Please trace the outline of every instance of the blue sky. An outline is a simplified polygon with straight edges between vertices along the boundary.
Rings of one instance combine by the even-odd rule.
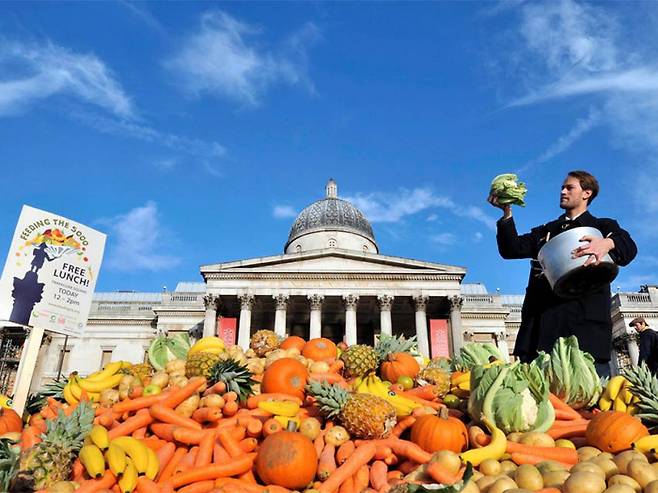
[[[651,2],[584,3],[569,0],[548,2],[376,3],[263,3],[0,2],[0,162],[3,172],[0,202],[0,246],[8,247],[22,203],[76,219],[108,234],[106,253],[96,290],[158,290],[182,280],[200,281],[198,265],[281,253],[296,213],[322,196],[329,176],[337,180],[340,196],[352,200],[371,220],[381,253],[468,267],[467,282],[484,282],[489,289],[521,294],[527,282],[528,261],[503,261],[496,252],[494,223],[499,213],[485,202],[491,178],[502,172],[517,172],[529,188],[526,208],[514,210],[521,231],[557,217],[560,184],[569,169],[588,169],[600,179],[602,191],[590,210],[596,215],[616,218],[638,242],[639,257],[621,273],[615,285],[632,292],[642,284],[658,282],[658,30],[658,4]]]

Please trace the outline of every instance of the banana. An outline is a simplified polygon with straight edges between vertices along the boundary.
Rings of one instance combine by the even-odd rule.
[[[82,389],[79,385],[79,379],[76,374],[72,374],[69,378],[69,381],[71,392],[74,398],[79,401],[81,397],[82,393]]]
[[[108,432],[106,428],[100,425],[94,425],[89,435],[92,441],[96,446],[102,450],[108,449],[109,444],[109,437]]]
[[[612,401],[604,395],[602,396],[601,396],[598,402],[598,406],[601,411],[607,411],[611,409],[612,405]]]
[[[93,445],[86,445],[81,448],[79,454],[80,461],[84,465],[87,472],[92,478],[99,478],[103,476],[105,471],[105,460],[102,453],[98,447],[92,444]]]
[[[199,352],[210,352],[216,354],[218,354],[225,351],[225,346],[224,342],[220,338],[212,336],[208,336],[210,337],[205,337],[196,342],[190,349],[188,352],[188,357]]]
[[[148,466],[148,454],[146,445],[140,440],[130,437],[118,437],[111,441],[110,444],[115,444],[122,448],[130,458],[138,472],[139,473],[145,473]]]
[[[74,397],[72,393],[71,386],[71,382],[69,381],[64,387],[63,392],[63,396],[68,405],[77,405],[80,401]]]
[[[643,453],[646,453],[656,449],[658,449],[658,435],[649,435],[641,438],[632,444],[633,449],[637,450]]]
[[[613,402],[613,408],[615,411],[626,412],[627,407],[625,403],[622,398],[618,395]]]
[[[617,375],[610,380],[607,386],[606,391],[608,394],[611,401],[614,401],[617,397],[623,385],[626,380],[622,375]]]
[[[620,392],[618,396],[620,396],[624,402],[627,405],[631,403],[633,396],[632,392],[630,390],[627,386],[624,386]]]
[[[470,393],[470,380],[465,380],[467,381],[462,382],[457,385],[457,389],[458,388],[462,390],[469,391]]]
[[[484,447],[469,450],[460,454],[460,456],[463,462],[470,462],[473,466],[477,466],[485,460],[488,459],[492,459],[499,460],[505,453],[507,445],[507,439],[503,431],[498,428],[484,416],[481,420],[491,433],[491,440],[490,444]]]
[[[123,473],[125,469],[127,464],[127,460],[126,453],[123,448],[113,443],[110,443],[105,455],[110,470],[116,477]]]
[[[626,412],[631,415],[634,415],[638,413],[639,411],[639,409],[637,405],[633,404],[629,404],[628,406],[627,404]]]
[[[147,470],[146,468],[145,475],[146,477],[154,481],[159,471],[159,460],[156,454],[152,449],[147,447],[148,461]]]
[[[95,382],[102,381],[117,373],[121,369],[123,361],[109,362],[103,369],[88,376],[85,380],[88,382]]]
[[[470,382],[470,371],[468,371],[451,380],[451,385],[456,386],[460,386],[458,385],[462,383],[468,381]]]
[[[290,417],[296,416],[299,411],[300,407],[298,403],[291,401],[262,401],[258,403],[258,407],[275,415],[287,416]]]
[[[106,378],[102,380],[89,381],[86,379],[79,379],[77,382],[81,388],[89,393],[98,393],[106,389],[113,388],[119,385],[120,380],[123,378],[124,374],[117,373]]]
[[[121,493],[131,493],[136,487],[138,477],[138,473],[137,469],[131,460],[127,459],[126,467],[122,476],[119,480],[118,483]]]
[[[389,390],[378,377],[373,374],[365,378],[358,387],[356,391],[373,394],[386,400],[395,407],[397,416],[405,416],[411,414],[414,408],[421,407],[421,405],[407,398],[400,396],[394,392]]]

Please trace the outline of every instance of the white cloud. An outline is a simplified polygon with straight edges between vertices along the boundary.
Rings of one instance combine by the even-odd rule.
[[[438,215],[433,213],[434,214],[430,214],[426,219],[426,221],[431,222],[433,222],[437,220],[438,219]]]
[[[260,46],[255,40],[259,32],[257,28],[241,21],[221,11],[213,11],[203,14],[199,31],[183,40],[181,48],[164,64],[178,76],[186,90],[198,96],[204,93],[221,96],[251,106],[257,106],[268,89],[277,84],[300,85],[313,92],[313,87],[307,74],[307,49],[319,38],[319,29],[309,22],[286,40],[278,52],[269,51]]]
[[[441,233],[430,236],[431,241],[437,244],[445,246],[453,245],[457,242],[457,238],[455,234],[447,232]]]
[[[145,206],[135,208],[126,213],[110,219],[103,219],[98,221],[110,228],[109,242],[108,266],[119,271],[147,270],[152,271],[159,271],[174,267],[180,263],[181,259],[175,256],[164,254],[159,251],[163,241],[164,232],[158,216],[157,205],[150,200]]]
[[[109,68],[95,55],[77,53],[49,42],[41,44],[0,41],[0,73],[2,74],[0,82],[0,115],[16,113],[24,110],[35,102],[57,95],[69,96],[101,108],[118,116],[130,118],[134,116],[134,109],[131,101]]]
[[[178,164],[178,160],[175,158],[162,158],[164,159],[159,159],[153,162],[153,164],[158,170],[163,171],[170,171],[174,169]]]
[[[473,238],[474,242],[478,243],[479,242],[483,239],[484,235],[480,232],[479,231],[474,233]]]
[[[287,205],[276,205],[273,209],[272,213],[274,218],[280,219],[289,218],[293,218],[297,216],[296,210],[292,207]]]

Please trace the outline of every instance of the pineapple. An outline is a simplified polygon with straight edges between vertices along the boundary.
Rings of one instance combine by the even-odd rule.
[[[219,360],[211,369],[208,378],[208,384],[213,385],[220,381],[225,382],[227,391],[233,391],[237,393],[239,401],[243,401],[253,394],[253,388],[256,383],[252,378],[253,374],[246,366],[232,359]]]
[[[396,423],[396,410],[389,402],[372,394],[348,392],[339,386],[312,382],[306,387],[309,394],[315,397],[320,406],[321,413],[330,419],[337,417],[351,436],[364,439],[375,439],[384,438],[389,435]]]
[[[632,394],[640,399],[637,404],[639,413],[635,416],[640,418],[652,427],[658,426],[658,378],[651,373],[646,363],[642,362],[640,366],[626,368],[621,372],[631,385],[629,389]]]
[[[154,368],[148,363],[143,363],[139,364],[134,364],[126,368],[121,368],[118,372],[137,377],[145,384],[154,372]]]
[[[345,371],[349,377],[361,377],[372,371],[377,370],[379,363],[377,353],[373,347],[366,345],[352,345],[342,352],[340,357],[345,365]]]
[[[279,337],[272,330],[258,330],[251,338],[250,347],[258,357],[264,357],[267,353],[276,349],[279,347],[280,343]]]
[[[428,366],[420,371],[416,378],[417,381],[422,384],[427,383],[435,385],[437,390],[437,397],[442,398],[450,391],[451,383],[451,371],[438,367],[432,367],[428,365]]]
[[[4,492],[9,491],[9,488],[18,470],[19,457],[20,453],[20,447],[11,440],[7,438],[0,438],[0,491]]]
[[[209,378],[211,370],[220,359],[220,355],[208,352],[198,352],[188,357],[188,358],[185,364],[185,374],[188,379],[195,376],[203,376]]]
[[[60,410],[56,419],[47,421],[47,429],[43,437],[43,441],[26,450],[21,453],[19,471],[11,491],[16,492],[34,491],[47,488],[59,481],[67,481],[71,473],[73,461],[83,444],[85,438],[89,433],[93,425],[94,411],[88,402],[82,401],[69,417]]]
[[[63,391],[64,387],[68,382],[68,378],[64,378],[58,381],[56,380],[47,384],[35,394],[31,394],[28,398],[27,406],[26,409],[30,415],[38,412],[46,405],[48,397],[52,397],[60,402],[64,402]]]
[[[412,354],[414,357],[417,353],[417,344],[415,336],[414,336],[409,339],[405,339],[404,335],[394,336],[390,336],[386,334],[380,334],[375,347],[375,351],[380,362],[385,360],[389,354],[399,352],[404,352]]]

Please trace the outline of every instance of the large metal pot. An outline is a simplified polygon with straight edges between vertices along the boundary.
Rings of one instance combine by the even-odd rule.
[[[548,241],[539,251],[538,260],[554,292],[559,296],[567,298],[575,298],[592,292],[613,281],[617,276],[619,268],[607,254],[598,265],[583,266],[589,256],[572,258],[571,251],[584,244],[580,239],[587,235],[597,238],[602,238],[601,232],[595,228],[587,227],[577,227],[561,233]]]

